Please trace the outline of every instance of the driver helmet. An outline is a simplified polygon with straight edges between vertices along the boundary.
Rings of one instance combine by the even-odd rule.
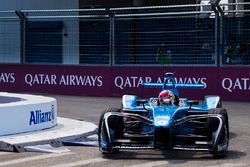
[[[158,98],[159,98],[159,102],[162,103],[166,102],[167,101],[174,100],[174,94],[169,90],[164,90],[160,92]]]

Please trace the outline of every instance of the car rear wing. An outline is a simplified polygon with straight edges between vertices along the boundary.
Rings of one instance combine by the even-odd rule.
[[[190,83],[176,83],[175,79],[174,78],[174,73],[168,72],[166,73],[165,74],[165,78],[163,83],[156,83],[146,82],[142,85],[145,87],[150,88],[162,88],[162,90],[169,89],[176,90],[176,92],[178,88],[190,88],[201,89],[205,88],[205,85],[200,83],[194,83],[196,84]]]
[[[147,82],[143,84],[144,87],[149,88],[159,88],[168,89],[183,88],[188,88],[201,89],[205,88],[205,85],[203,84],[193,84],[177,83],[153,83]]]

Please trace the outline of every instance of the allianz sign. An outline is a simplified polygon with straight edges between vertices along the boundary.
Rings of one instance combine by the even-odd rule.
[[[42,113],[41,109],[33,111],[30,111],[30,118],[29,125],[34,125],[43,123],[47,122],[54,121],[55,117],[54,116],[54,105],[52,105],[51,111],[43,112]]]

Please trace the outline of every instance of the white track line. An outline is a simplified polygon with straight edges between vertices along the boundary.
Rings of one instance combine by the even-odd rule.
[[[226,164],[222,164],[207,166],[208,167],[245,167],[249,165],[242,163],[236,163],[238,164],[234,163],[224,163]]]
[[[95,163],[104,162],[102,161],[107,161],[107,159],[99,158],[93,158],[95,159],[90,159],[78,161],[70,163],[62,164],[51,166],[48,167],[70,167],[81,166],[90,164]]]
[[[170,163],[166,160],[162,160],[160,161],[156,161],[144,163],[134,165],[128,166],[131,167],[151,167],[155,166],[166,165]]]
[[[35,156],[24,158],[23,158],[12,160],[0,162],[0,166],[4,166],[16,164],[27,162],[32,161],[44,159],[50,158],[63,156],[75,154],[76,153],[71,152],[68,152],[64,153],[55,153],[51,154],[51,153],[43,155],[44,154]]]

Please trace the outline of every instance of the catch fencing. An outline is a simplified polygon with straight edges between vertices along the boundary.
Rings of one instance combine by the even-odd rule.
[[[222,66],[243,65],[245,66],[250,64],[250,30],[250,18],[248,7],[250,3],[242,3],[222,4],[216,7],[209,4],[199,4],[159,6],[116,8],[78,9],[52,10],[30,10],[0,11],[0,63],[31,64],[52,64],[75,65],[127,66]]]

